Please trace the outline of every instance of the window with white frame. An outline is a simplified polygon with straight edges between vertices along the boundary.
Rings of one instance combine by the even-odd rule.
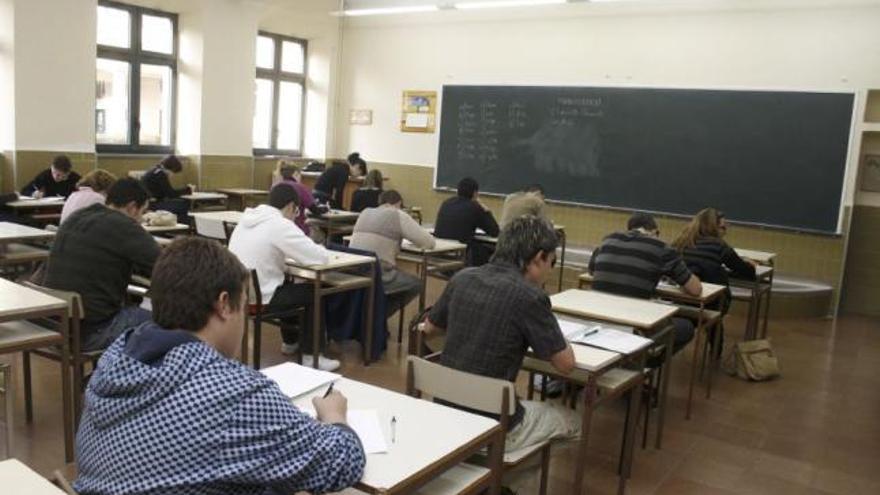
[[[307,69],[306,57],[307,41],[287,36],[260,32],[256,44],[256,68],[255,99],[253,130],[253,145],[255,154],[285,154],[298,156],[302,154],[303,129],[305,102],[305,88]]]

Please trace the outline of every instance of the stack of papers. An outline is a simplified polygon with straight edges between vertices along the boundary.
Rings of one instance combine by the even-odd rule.
[[[276,382],[284,395],[291,398],[297,397],[338,380],[341,375],[311,368],[294,363],[287,362],[282,364],[263,369],[261,372],[270,379]]]
[[[367,409],[365,410],[348,410],[346,420],[348,426],[352,428],[360,440],[366,454],[386,453],[388,449],[387,443],[380,424],[378,411],[373,409]],[[314,418],[318,417],[315,410],[310,409],[306,409],[301,411]]]
[[[580,322],[557,318],[557,320],[563,335],[567,341],[575,341],[585,336],[586,334],[591,333],[601,328],[600,325],[589,322]]]
[[[610,325],[606,325],[588,321],[575,321],[557,318],[561,330],[566,340],[572,343],[586,345],[624,354],[631,354],[653,344],[651,340],[634,334],[630,331],[625,331],[623,327],[614,328]]]

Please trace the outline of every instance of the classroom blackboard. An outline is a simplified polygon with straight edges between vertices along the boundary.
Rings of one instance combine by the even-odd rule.
[[[435,188],[454,188],[463,176],[475,177],[484,193],[511,193],[533,182],[544,185],[548,199],[579,204],[691,216],[708,205],[723,210],[731,221],[826,233],[837,233],[855,97],[853,93],[589,87],[483,86],[448,85],[443,88],[438,165],[435,174]]]

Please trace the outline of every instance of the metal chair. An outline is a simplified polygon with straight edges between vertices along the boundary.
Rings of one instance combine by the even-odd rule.
[[[245,329],[242,348],[242,359],[246,362],[247,350],[247,331],[248,319],[253,320],[254,326],[252,364],[255,369],[259,369],[260,365],[261,343],[261,334],[262,324],[265,322],[280,326],[283,319],[295,317],[299,318],[300,323],[305,320],[305,307],[294,308],[275,312],[267,312],[262,302],[262,295],[260,287],[259,280],[256,270],[251,270],[251,275],[250,280],[251,286],[248,297],[248,316],[250,317],[245,319]],[[303,329],[303,331],[311,331],[311,329]]]

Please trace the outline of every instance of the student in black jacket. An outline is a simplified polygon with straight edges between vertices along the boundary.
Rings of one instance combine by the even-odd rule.
[[[367,208],[374,208],[379,206],[379,198],[383,191],[383,177],[381,173],[378,169],[372,169],[365,177],[362,187],[353,193],[351,203],[351,211],[356,212],[360,212]]]
[[[482,243],[474,242],[474,236],[478,228],[483,230],[487,236],[495,237],[499,236],[499,227],[491,211],[479,199],[479,186],[475,179],[467,177],[458,182],[457,196],[447,199],[441,206],[438,212],[434,232],[435,237],[447,239],[453,239],[468,245],[468,264],[472,266],[479,266],[486,263],[491,255],[492,248]]]
[[[67,197],[75,191],[77,182],[80,180],[81,176],[72,170],[72,164],[69,158],[64,155],[59,155],[54,158],[50,167],[41,172],[29,183],[25,187],[21,189],[21,194],[25,196],[32,196],[36,198],[59,196]]]
[[[345,186],[350,176],[359,177],[367,174],[367,163],[361,158],[359,153],[353,152],[347,158],[347,162],[335,162],[321,174],[316,183],[313,192],[314,197],[322,204],[329,203],[331,207],[339,209],[343,207],[343,195]]]
[[[178,223],[188,223],[188,215],[189,203],[180,197],[192,193],[195,187],[191,185],[178,189],[172,187],[169,177],[170,172],[176,174],[182,172],[182,164],[175,155],[168,155],[152,168],[146,172],[142,178],[143,184],[154,200],[151,209],[169,211],[178,215]]]
[[[702,281],[727,287],[726,294],[720,303],[712,305],[711,309],[720,310],[724,315],[728,311],[731,300],[729,285],[730,277],[754,281],[756,274],[754,263],[742,259],[723,239],[728,227],[723,213],[713,208],[707,208],[698,212],[673,243],[673,247],[680,252],[689,270]],[[723,348],[723,334],[719,337]],[[721,347],[715,351],[721,352]]]
[[[140,224],[142,215],[147,208],[148,193],[136,179],[124,178],[119,180],[108,190],[106,204],[93,204],[72,214],[59,228],[49,255],[45,284],[52,288],[80,293],[83,301],[85,315],[82,325],[81,343],[83,350],[96,350],[105,348],[123,331],[150,319],[151,313],[138,307],[125,306],[127,287],[134,272],[149,274],[160,252],[158,244]]]

